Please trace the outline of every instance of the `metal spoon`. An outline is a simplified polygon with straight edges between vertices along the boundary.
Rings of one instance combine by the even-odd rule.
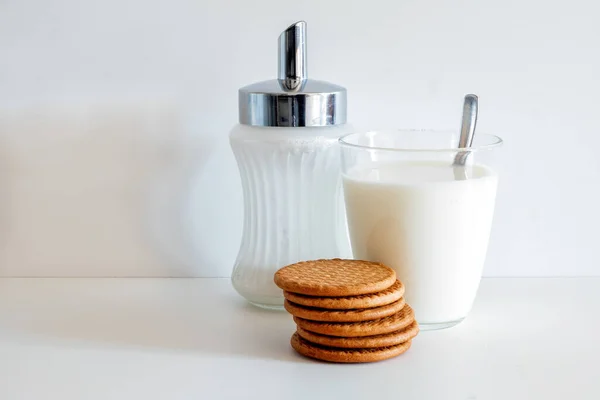
[[[467,94],[464,99],[463,112],[461,128],[461,132],[459,140],[459,148],[463,149],[471,147],[475,133],[478,111],[478,97],[473,94]],[[470,153],[469,151],[459,151],[456,155],[453,163],[455,178],[458,180],[462,180],[467,179],[466,169],[465,167],[467,159]]]

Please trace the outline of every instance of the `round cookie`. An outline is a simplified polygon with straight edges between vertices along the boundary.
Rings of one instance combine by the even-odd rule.
[[[400,355],[410,348],[411,342],[409,341],[392,346],[378,348],[362,349],[350,349],[332,348],[312,343],[302,338],[295,332],[290,341],[291,345],[298,353],[311,358],[326,361],[342,363],[362,363],[379,361],[391,358]]]
[[[345,310],[332,310],[303,306],[293,303],[286,299],[284,302],[284,306],[287,311],[294,316],[313,321],[342,322],[356,322],[373,320],[383,318],[394,314],[400,311],[405,305],[405,300],[402,298],[397,301],[388,305],[373,308]]]
[[[337,259],[320,259],[322,260],[304,261],[286,266],[278,270],[274,276],[274,281],[277,286],[286,291],[314,296],[349,296],[380,292],[392,286],[396,280],[395,270],[381,263],[359,260]]]
[[[343,348],[377,348],[391,346],[403,343],[412,340],[419,332],[419,327],[417,322],[413,321],[410,325],[397,331],[386,334],[362,337],[339,337],[324,335],[308,331],[300,327],[297,327],[297,334],[304,339],[312,343],[324,346]]]
[[[403,284],[397,279],[394,284],[389,288],[379,292],[354,296],[338,297],[325,297],[311,296],[284,291],[284,296],[287,300],[300,305],[328,309],[336,309],[345,310],[349,309],[370,308],[387,305],[399,300],[404,295],[405,289]]]
[[[311,321],[294,316],[293,319],[300,328],[313,332],[331,336],[348,337],[371,336],[393,332],[401,329],[411,324],[414,320],[414,312],[410,306],[406,304],[403,309],[397,313],[387,317],[370,321],[356,322],[331,322]]]
[[[284,291],[284,297],[293,303],[305,306],[329,309],[338,309],[342,310],[377,307],[387,305],[399,300],[404,295],[405,289],[403,284],[397,279],[394,284],[389,288],[379,292],[354,296],[338,297],[326,297],[310,296]]]

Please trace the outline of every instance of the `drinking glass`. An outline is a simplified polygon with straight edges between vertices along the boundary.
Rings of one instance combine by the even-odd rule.
[[[404,285],[406,302],[414,309],[416,319],[422,329],[439,329],[456,325],[468,315],[476,296],[483,270],[493,218],[498,180],[498,154],[503,140],[496,136],[476,133],[472,146],[466,149],[458,149],[459,131],[409,130],[391,130],[353,133],[340,138],[344,196],[350,239],[354,258],[381,262],[393,268]],[[455,164],[455,160],[466,158],[465,164]]]

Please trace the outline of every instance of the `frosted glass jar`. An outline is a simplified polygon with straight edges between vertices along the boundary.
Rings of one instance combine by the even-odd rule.
[[[238,92],[239,122],[230,133],[230,143],[240,171],[244,200],[244,219],[242,240],[232,274],[232,284],[237,291],[251,303],[264,308],[283,308],[283,291],[274,284],[274,273],[283,266],[300,261],[323,258],[348,257],[350,249],[342,198],[339,138],[351,131],[346,122],[347,110],[346,88],[324,81],[307,79],[306,22],[300,21],[291,25],[278,38],[278,79],[257,82],[240,88]]]
[[[349,257],[349,251],[341,186],[339,137],[350,131],[350,125],[339,125],[324,127],[283,128],[238,125],[230,132],[230,142],[240,171],[244,200],[244,217],[242,241],[232,274],[232,283],[237,292],[253,304],[268,308],[281,308],[283,304],[282,291],[273,283],[273,274],[281,267],[298,261],[322,258]]]

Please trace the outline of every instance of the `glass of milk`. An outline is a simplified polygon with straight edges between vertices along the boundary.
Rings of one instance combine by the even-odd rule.
[[[456,325],[467,316],[475,299],[483,269],[493,217],[498,177],[497,160],[502,141],[499,137],[477,133],[465,166],[452,166],[458,150],[459,131],[396,130],[355,133],[341,137],[343,184],[348,226],[354,258],[381,262],[393,268],[406,288],[405,298],[415,311],[415,316],[422,329],[440,329]]]

